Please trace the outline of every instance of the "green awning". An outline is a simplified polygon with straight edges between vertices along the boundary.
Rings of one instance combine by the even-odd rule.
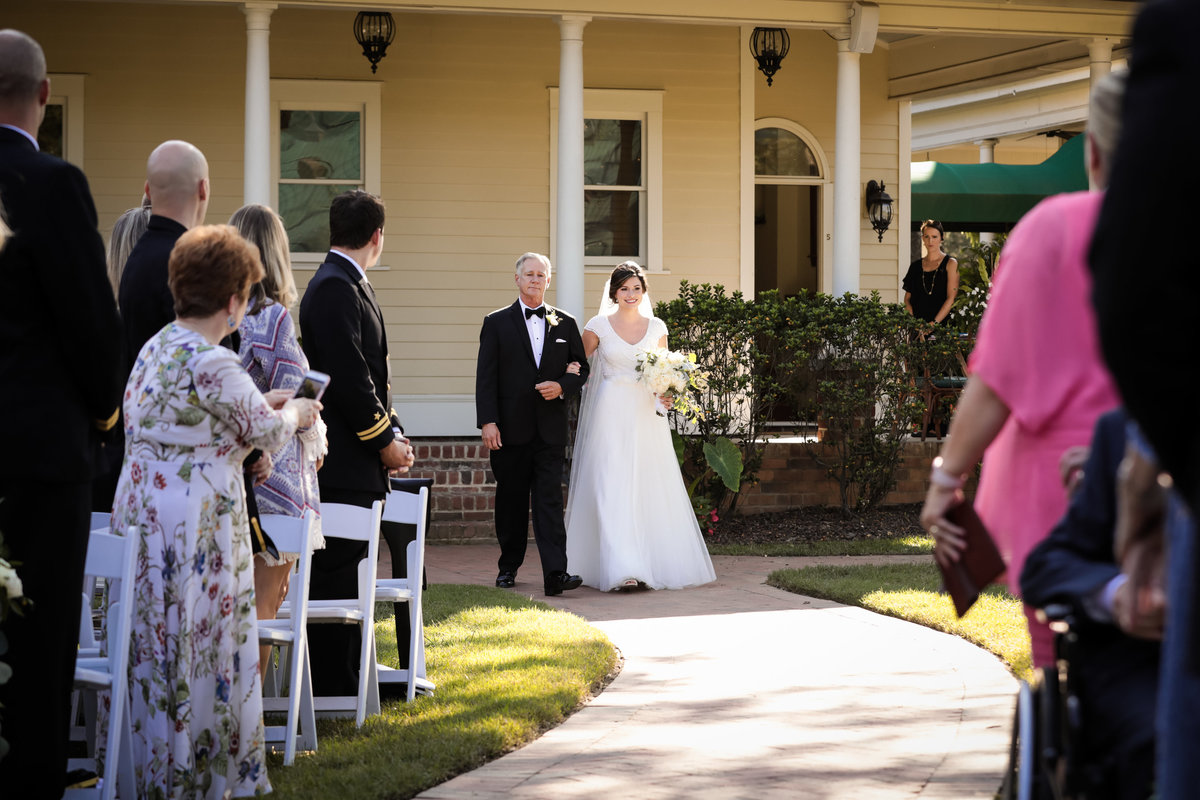
[[[1041,163],[1034,165],[976,164],[947,164],[931,161],[913,162],[911,166],[911,201],[914,226],[926,218],[942,221],[948,230],[1007,230],[1038,202],[1049,195],[1086,189],[1088,185],[1083,156],[1084,135],[1078,135],[1069,140],[1054,154]]]

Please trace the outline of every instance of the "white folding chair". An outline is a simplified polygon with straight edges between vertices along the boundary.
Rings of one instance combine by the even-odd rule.
[[[376,602],[406,603],[409,619],[408,668],[396,669],[380,664],[376,666],[379,683],[407,683],[406,702],[413,702],[417,691],[430,696],[436,686],[426,678],[425,667],[422,597],[427,511],[429,499],[429,489],[422,486],[417,494],[395,489],[388,494],[383,513],[383,521],[416,525],[415,541],[409,543],[406,552],[406,578],[381,578],[376,580]],[[401,554],[393,553],[392,558],[398,558]]]
[[[111,700],[105,736],[106,746],[103,774],[94,787],[67,790],[63,798],[107,800],[117,797],[118,781],[122,797],[131,798],[136,795],[133,767],[128,672],[132,630],[134,575],[139,533],[136,526],[131,526],[124,537],[93,530],[89,536],[85,572],[88,576],[105,578],[109,589],[106,613],[106,633],[107,655],[76,658],[75,688],[85,693],[109,692]],[[68,769],[96,769],[95,749],[90,749],[88,757],[68,760]]]
[[[91,657],[98,656],[100,652],[99,642],[96,637],[98,621],[93,613],[94,599],[103,592],[103,577],[91,574],[85,574],[82,589],[82,598],[79,639],[79,657]],[[111,514],[107,512],[91,512],[89,532],[110,533],[110,522]]]
[[[358,597],[332,600],[308,600],[308,620],[310,624],[347,624],[360,626],[362,642],[360,653],[358,692],[356,696],[315,696],[314,701],[316,711],[324,716],[345,716],[347,711],[353,713],[357,726],[361,726],[367,715],[380,713],[380,705],[375,657],[374,624],[375,589],[381,518],[383,502],[379,499],[370,508],[334,503],[323,503],[321,507],[322,532],[326,538],[339,538],[368,542],[367,556],[358,565]]]
[[[276,679],[271,682],[276,688],[286,688],[287,696],[268,696],[264,686],[263,712],[287,712],[284,726],[265,726],[265,739],[268,744],[283,743],[285,765],[292,765],[297,749],[313,751],[317,749],[311,670],[307,637],[308,607],[308,593],[311,570],[311,531],[315,513],[309,511],[301,518],[278,515],[261,515],[260,522],[280,551],[300,553],[285,602],[287,612],[278,619],[258,621],[258,636],[260,644],[280,648],[280,661],[287,675],[282,680]]]
[[[103,577],[85,574],[82,585],[77,658],[99,657],[101,651],[98,636],[100,623],[96,600],[103,597]],[[74,690],[71,700],[71,740],[86,741],[87,752],[92,752],[95,746],[96,697],[94,692],[89,692],[82,698],[80,690]],[[91,512],[89,532],[110,533],[110,514],[106,512]]]

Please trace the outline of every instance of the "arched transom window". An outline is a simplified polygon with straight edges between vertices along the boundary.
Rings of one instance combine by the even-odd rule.
[[[765,127],[755,130],[755,176],[822,177],[819,161],[806,143],[797,134],[780,127]]]

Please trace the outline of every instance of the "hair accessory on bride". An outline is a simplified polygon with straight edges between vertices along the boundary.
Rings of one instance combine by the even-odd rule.
[[[611,298],[611,284],[613,276],[621,272],[628,272],[621,280],[621,283],[633,276],[640,275],[645,286],[645,281],[643,269],[636,261],[628,260],[618,264],[613,273],[605,282],[599,307],[599,314],[605,317],[614,313],[618,310],[618,305]],[[641,316],[648,318],[653,316],[652,307],[647,290],[643,295],[638,307],[638,311]]]

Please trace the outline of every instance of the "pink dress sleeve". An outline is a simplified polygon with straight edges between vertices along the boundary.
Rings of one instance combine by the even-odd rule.
[[[1053,197],[1039,204],[1020,221],[1004,245],[987,307],[970,360],[970,370],[997,394],[1022,426],[1035,434],[1051,422],[1076,393],[1096,383],[1096,370],[1102,370],[1090,301],[1090,277],[1084,260],[1103,194],[1084,192]]]

